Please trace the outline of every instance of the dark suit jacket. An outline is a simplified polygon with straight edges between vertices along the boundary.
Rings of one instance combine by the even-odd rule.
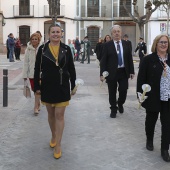
[[[147,47],[146,47],[146,43],[145,42],[139,43],[138,44],[135,50],[136,53],[138,51],[140,56],[144,56],[144,54],[146,54],[147,53]],[[139,51],[138,50],[139,50]]]
[[[132,53],[132,45],[131,41],[128,40],[126,41],[129,46],[129,47]]]
[[[81,48],[81,44],[79,40],[77,38],[75,41],[75,49],[80,50]]]
[[[146,93],[146,97],[147,95],[148,97],[142,104],[142,105],[146,110],[155,112],[159,112],[160,110],[160,83],[161,77],[163,70],[163,68],[157,55],[157,53],[153,53],[149,55],[145,57],[144,57],[139,70],[137,80],[137,92],[143,93],[142,86],[144,84],[149,84],[151,87],[151,91]],[[168,55],[168,58],[167,63],[170,67],[170,55]]]
[[[109,73],[108,77],[105,78],[108,80],[113,80],[116,75],[117,70],[118,66],[118,57],[115,46],[113,40],[104,44],[104,47],[102,51],[102,58],[100,64],[100,76],[102,76],[102,74],[104,71],[108,71]],[[130,76],[130,74],[134,74],[134,66],[131,51],[126,41],[122,40],[123,52],[123,56],[125,68],[126,74],[128,79]]]

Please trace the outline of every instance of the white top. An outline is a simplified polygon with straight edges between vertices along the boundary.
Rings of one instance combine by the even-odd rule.
[[[41,44],[39,44],[39,46],[35,49],[31,44],[29,45],[28,45],[25,52],[24,61],[22,74],[22,78],[34,78],[34,70],[36,58],[36,56],[38,49]]]
[[[168,100],[170,97],[170,68],[167,64],[166,69],[166,71],[163,70],[160,83],[160,100],[163,101],[168,101]]]

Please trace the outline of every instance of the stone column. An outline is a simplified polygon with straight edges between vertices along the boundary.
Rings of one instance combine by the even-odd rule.
[[[3,16],[1,12],[0,13],[0,44],[3,44],[3,31],[2,24]]]
[[[1,11],[0,12],[0,53],[6,53],[6,48],[3,43],[3,28],[2,24],[3,20],[3,15]]]

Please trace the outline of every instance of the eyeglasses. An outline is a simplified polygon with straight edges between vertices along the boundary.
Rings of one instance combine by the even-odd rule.
[[[159,41],[158,43],[161,45],[166,44],[164,45],[168,45],[168,41]]]

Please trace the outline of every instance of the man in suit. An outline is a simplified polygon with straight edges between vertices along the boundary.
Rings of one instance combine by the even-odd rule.
[[[79,59],[79,55],[81,47],[81,44],[79,40],[79,37],[77,35],[75,42],[75,49],[77,50],[76,57],[76,61],[80,60]]]
[[[124,40],[128,43],[129,47],[131,50],[132,53],[132,44],[130,40],[128,40],[128,35],[126,33],[123,37]]]
[[[138,50],[139,57],[140,59],[139,66],[139,68],[142,61],[144,56],[146,56],[147,50],[146,44],[141,36],[139,39],[139,42],[135,50],[135,54]]]
[[[104,82],[104,78],[102,74],[105,70],[106,71],[110,74],[106,77],[107,85],[108,83],[109,99],[110,106],[111,112],[110,117],[112,118],[116,118],[117,110],[121,113],[125,112],[124,111],[123,105],[125,102],[127,94],[128,84],[128,80],[129,78],[133,79],[134,75],[134,68],[132,56],[131,51],[126,41],[122,40],[121,41],[122,31],[121,26],[117,25],[114,25],[111,29],[112,41],[105,43],[102,53],[102,58],[100,64],[100,80]],[[119,94],[118,101],[116,98],[117,88],[118,87]]]
[[[83,41],[80,43],[84,44],[84,51],[83,55],[82,60],[80,63],[84,64],[84,60],[86,54],[87,56],[88,61],[87,64],[90,64],[90,53],[91,43],[88,38],[88,36],[85,36]]]

